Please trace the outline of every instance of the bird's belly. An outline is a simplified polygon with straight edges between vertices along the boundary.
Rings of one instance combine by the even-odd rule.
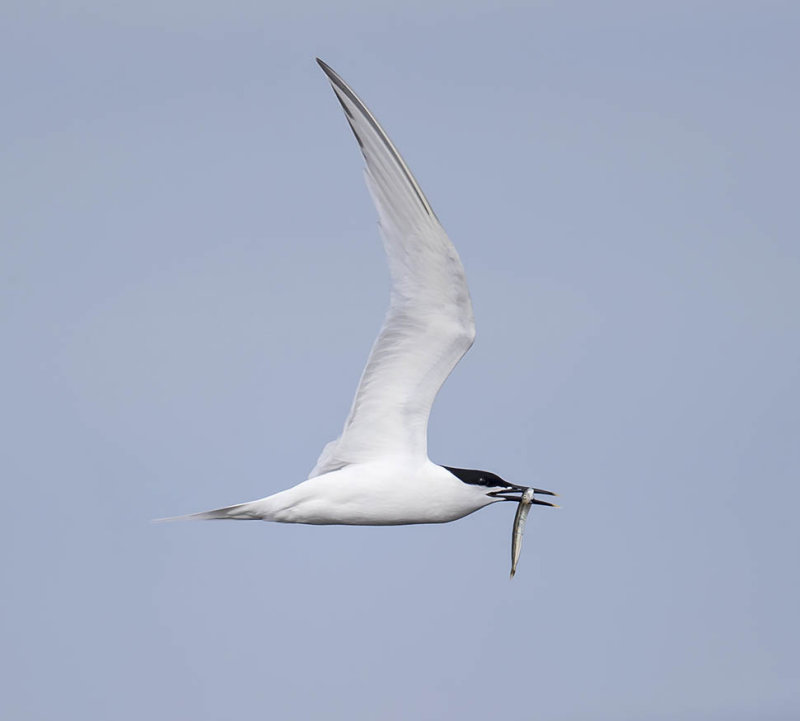
[[[380,508],[376,507],[367,508],[356,505],[343,504],[335,506],[314,502],[306,502],[294,508],[283,517],[276,518],[277,521],[321,525],[366,525],[370,526],[444,523],[458,519],[478,509],[460,509],[456,511],[449,509],[405,506],[401,508],[395,507]]]
[[[272,497],[276,501],[281,498],[281,508],[273,512],[271,521],[324,525],[331,524],[354,525],[399,525],[449,522],[463,517],[483,507],[483,502],[476,503],[475,498],[462,492],[459,480],[451,484],[423,478],[418,482],[413,478],[405,477],[401,482],[375,477],[363,479],[357,475],[340,471],[307,481]]]

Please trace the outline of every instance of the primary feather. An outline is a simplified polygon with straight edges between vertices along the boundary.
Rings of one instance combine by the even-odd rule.
[[[382,329],[373,346],[340,438],[327,444],[308,478],[312,478],[353,464],[391,456],[413,457],[421,462],[427,459],[427,424],[433,402],[444,381],[475,340],[474,316],[463,267],[456,251],[410,171],[380,125],[357,95],[328,65],[318,60],[345,112],[366,161],[366,181],[379,215],[379,223],[391,275],[390,305]]]

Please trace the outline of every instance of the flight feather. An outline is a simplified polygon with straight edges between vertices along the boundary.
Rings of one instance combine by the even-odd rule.
[[[472,343],[475,336],[474,316],[463,267],[456,251],[411,172],[380,125],[358,96],[328,65],[318,60],[332,85],[366,161],[366,181],[376,207],[391,278],[390,306],[363,372],[341,436],[326,446],[309,477],[318,476],[351,464],[391,456],[423,460],[427,459],[427,426],[431,407],[442,384]]]

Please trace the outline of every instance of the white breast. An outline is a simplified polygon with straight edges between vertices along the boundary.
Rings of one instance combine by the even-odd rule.
[[[265,520],[294,523],[364,525],[392,525],[449,522],[465,516],[497,500],[486,495],[483,489],[463,483],[445,469],[429,461],[419,464],[405,463],[396,459],[386,459],[376,463],[353,464],[342,469],[310,479],[287,490],[253,503],[252,510]]]

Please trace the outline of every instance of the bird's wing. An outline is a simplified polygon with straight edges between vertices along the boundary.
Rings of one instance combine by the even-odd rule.
[[[326,446],[309,477],[314,477],[356,463],[388,457],[427,458],[427,424],[434,398],[452,369],[471,346],[475,336],[473,311],[463,268],[456,251],[406,164],[370,111],[347,84],[325,63],[318,60],[343,108],[366,162],[365,178],[379,214],[379,223],[391,273],[390,305],[381,330],[368,359],[341,436]]]

